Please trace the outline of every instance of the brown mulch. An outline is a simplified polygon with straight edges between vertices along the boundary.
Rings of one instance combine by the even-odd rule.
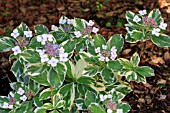
[[[151,10],[155,8],[159,8],[162,13],[164,20],[168,25],[167,34],[170,35],[170,0],[4,0],[0,0],[0,35],[9,35],[12,30],[22,22],[24,22],[33,30],[34,25],[38,24],[42,24],[46,25],[50,29],[52,24],[58,25],[58,21],[61,16],[65,15],[70,18],[76,17],[83,18],[87,20],[93,20],[96,22],[96,26],[100,28],[100,33],[107,38],[111,36],[116,33],[121,33],[126,34],[125,26],[117,26],[119,19],[122,23],[126,23],[125,18],[125,12],[129,10],[136,12],[143,9]],[[126,43],[122,51],[119,56],[129,59],[135,51],[140,55],[141,60],[140,65],[147,65],[152,67],[155,71],[156,76],[147,78],[147,84],[145,84],[130,82],[130,84],[133,90],[130,94],[128,94],[124,100],[130,104],[132,108],[131,113],[170,113],[170,80],[167,79],[170,78],[170,48],[162,48],[155,46],[151,41],[139,42],[136,44],[132,44]],[[7,95],[10,90],[11,90],[9,86],[10,81],[15,81],[15,77],[13,75],[10,71],[11,64],[8,59],[10,52],[5,53],[0,53],[0,95]],[[96,1],[103,5],[101,8],[97,8]],[[105,26],[108,22],[112,24],[109,26]]]

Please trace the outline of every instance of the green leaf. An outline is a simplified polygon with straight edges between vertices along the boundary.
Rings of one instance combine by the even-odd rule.
[[[135,15],[134,13],[130,11],[126,11],[126,18],[129,24],[135,26],[139,26],[138,23],[134,22],[133,19]]]
[[[77,44],[75,49],[77,52],[81,52],[80,51],[85,49],[86,47],[87,46],[85,41],[87,40],[82,40],[78,43]]]
[[[161,11],[160,13],[159,9],[153,9],[148,15],[148,17],[154,18],[157,24],[161,23],[163,20],[163,18],[161,16]]]
[[[126,77],[127,81],[134,81],[140,83],[138,82],[146,83],[146,77],[141,75],[134,71],[129,71],[131,70],[123,72],[123,74],[122,75]]]
[[[36,48],[43,47],[43,45],[39,42],[37,40],[37,36],[35,37],[33,37],[30,42],[28,46],[29,47],[36,50]]]
[[[97,103],[91,103],[88,108],[89,108],[92,113],[106,113],[103,107],[101,106]]]
[[[67,40],[69,41],[62,43],[64,44],[63,49],[64,47],[65,52],[69,53],[73,52],[74,48],[75,50],[76,42],[73,40]]]
[[[11,70],[17,79],[19,79],[19,77],[23,74],[24,70],[24,66],[23,62],[19,59],[15,61],[11,68]]]
[[[84,101],[86,106],[88,106],[92,103],[96,103],[96,101],[97,97],[96,99],[97,95],[96,96],[93,92],[87,91],[85,95],[85,100]]]
[[[87,110],[87,108],[85,104],[84,99],[80,98],[79,98],[75,100],[75,104],[76,104],[78,110]]]
[[[35,109],[34,112],[35,113],[46,113],[46,109],[43,107],[39,107]]]
[[[45,66],[47,65],[41,64],[31,64],[30,66],[29,64],[25,73],[31,76],[30,77],[30,78],[38,83],[42,85],[49,86],[50,85],[48,81],[47,80],[47,71],[49,67]]]
[[[29,30],[28,26],[24,23],[22,22],[18,27],[18,29],[22,30],[24,34],[24,31],[29,31]]]
[[[54,109],[59,108],[61,108],[65,106],[66,101],[64,100],[62,100],[62,98],[59,94],[55,94],[53,97],[53,103]]]
[[[55,108],[60,108],[64,107],[64,106],[66,102],[65,100],[60,100],[55,106]]]
[[[127,33],[125,37],[125,41],[131,43],[136,43],[138,40],[133,39],[130,34],[131,33]]]
[[[46,88],[48,89],[45,89],[41,92],[39,96],[39,100],[46,100],[50,98],[51,98],[51,92],[52,92],[50,88]]]
[[[147,77],[154,76],[154,70],[151,68],[147,66],[142,66],[140,67],[136,67],[137,74],[138,72],[139,74],[144,76]]]
[[[131,38],[133,38],[135,41],[144,40],[145,34],[144,36],[143,32],[137,30],[133,30],[130,34]]]
[[[33,98],[34,104],[36,107],[41,107],[43,105],[39,98],[39,95],[37,95]]]
[[[34,26],[34,27],[36,35],[48,34],[49,32],[47,27],[43,25],[38,25]]]
[[[138,54],[135,52],[131,58],[130,60],[133,65],[134,66],[138,66],[139,62],[140,62],[140,58]]]
[[[40,55],[35,51],[32,49],[28,49],[26,50],[21,53],[21,57],[27,62],[32,63],[37,63],[41,61]]]
[[[73,79],[73,80],[76,79],[74,73],[73,73],[75,70],[73,63],[69,60],[69,61],[65,63],[67,67],[67,76]]]
[[[62,87],[63,82],[65,78],[65,74],[64,73],[62,74],[58,73],[56,69],[55,71],[53,68],[51,68],[48,73],[47,78],[48,82],[55,88],[58,89],[61,85]]]
[[[74,21],[73,25],[77,30],[82,31],[86,26],[87,28],[87,24],[88,24],[86,20],[77,18],[75,18]]]
[[[68,37],[71,35],[68,36],[67,33],[65,33],[64,29],[60,27],[59,28],[57,31],[53,32],[51,32],[51,33],[56,40],[58,44],[59,44],[72,37]]]
[[[60,113],[56,110],[54,110],[49,113]]]
[[[30,113],[33,109],[32,105],[32,101],[24,101],[26,102],[22,102],[20,106],[20,107],[15,110],[15,113],[22,113],[24,111],[28,113]]]
[[[114,35],[108,40],[107,45],[108,43],[108,48],[111,49],[114,45],[116,47],[117,51],[116,53],[118,54],[122,48],[124,44],[124,40],[122,36],[120,34],[116,34]]]
[[[104,67],[101,73],[101,75],[103,79],[106,83],[112,83],[113,82],[113,78],[114,74],[112,71],[112,70],[109,69],[105,67],[105,69]]]
[[[126,103],[118,103],[116,107],[118,109],[122,109],[123,111],[123,113],[128,113],[131,109],[130,105]]]
[[[0,39],[0,52],[5,52],[11,50],[14,46],[15,48],[15,41],[16,43],[15,39],[13,39],[8,37],[4,37]]]
[[[122,83],[118,82],[115,84],[109,84],[108,88],[107,86],[108,90],[112,90],[112,92],[113,94],[115,90],[115,92],[120,92],[121,93],[125,96],[131,92],[132,90],[129,84],[129,83],[126,82]],[[111,97],[115,98],[113,96]],[[116,99],[112,99],[114,100]],[[120,99],[120,98],[119,97],[119,99]],[[123,99],[123,98],[122,97],[122,99]]]
[[[73,106],[73,104],[75,97],[75,87],[74,83],[69,83],[71,84],[67,84],[61,87],[58,92],[62,97],[63,95],[63,100],[67,101],[66,102],[66,103],[65,107],[69,109],[70,111],[72,104]]]
[[[152,35],[152,39],[153,43],[160,47],[170,47],[170,37],[168,35],[164,34],[160,34],[160,36],[158,37],[154,35]]]
[[[111,62],[110,60],[107,64],[109,69],[113,69],[115,71],[120,71],[122,68],[122,66],[118,60],[112,60]]]
[[[77,79],[83,75],[83,72],[86,65],[86,63],[83,59],[79,59],[76,63],[75,67],[72,67],[72,71]]]
[[[91,76],[95,76],[98,72],[100,67],[96,66],[88,66],[86,67],[85,67],[84,71],[85,69],[85,71],[83,75]]]
[[[50,103],[46,103],[42,106],[47,110],[52,110],[53,109],[53,105]]]
[[[81,77],[77,79],[77,82],[81,84],[94,84],[95,83],[95,79],[91,77],[87,76],[81,76]]]
[[[87,50],[90,54],[94,55],[98,55],[95,53],[95,48],[93,44],[92,43],[88,43]]]
[[[129,61],[128,60],[123,58],[119,58],[118,60],[122,65],[124,69],[132,70],[133,68],[133,64]]]
[[[106,45],[106,42],[103,36],[99,34],[96,34],[94,37],[94,45],[97,49],[97,47],[102,47],[102,45]]]

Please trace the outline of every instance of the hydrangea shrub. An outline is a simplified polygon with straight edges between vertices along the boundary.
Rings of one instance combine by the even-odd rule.
[[[153,43],[160,47],[170,47],[170,37],[164,33],[166,29],[167,25],[167,23],[164,23],[163,19],[161,15],[161,12],[157,9],[153,9],[147,16],[147,11],[145,10],[140,10],[138,14],[132,13],[134,12],[128,11],[126,13],[126,18],[128,22],[129,23],[125,25],[128,32],[126,35],[126,41],[132,43],[140,41],[145,41],[151,39]]]
[[[124,40],[121,34],[114,34],[107,42],[102,35],[98,34],[99,29],[94,26],[94,22],[91,20],[88,22],[82,19],[76,18],[72,19],[62,16],[59,21],[59,26],[52,25],[50,32],[44,25],[37,25],[34,27],[35,31],[35,36],[26,24],[22,23],[11,33],[11,37],[4,37],[0,39],[0,51],[4,52],[12,50],[14,54],[11,54],[9,59],[15,61],[12,66],[11,69],[18,82],[10,83],[11,88],[13,89],[8,96],[0,96],[0,108],[1,112],[18,113],[24,112],[29,113],[47,113],[45,112],[54,113],[85,113],[89,112],[94,113],[126,113],[130,111],[130,105],[122,100],[131,90],[129,83],[121,80],[121,76],[125,76],[126,80],[146,83],[146,77],[154,76],[154,70],[147,66],[139,66],[140,58],[138,54],[134,53],[130,60],[122,58],[118,58],[118,55],[124,44]],[[130,12],[128,16],[130,22],[136,25],[136,22],[140,20],[139,18],[135,17],[135,22],[131,19],[134,14]],[[129,24],[129,28],[134,27]]]

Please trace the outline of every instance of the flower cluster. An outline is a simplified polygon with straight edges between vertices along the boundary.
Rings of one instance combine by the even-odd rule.
[[[59,23],[60,24],[65,24],[65,23],[70,25],[71,24],[74,22],[74,19],[68,19],[60,18]]]
[[[100,101],[106,101],[105,107],[106,106],[107,109],[107,113],[112,113],[113,112],[113,110],[116,110],[116,113],[123,113],[123,110],[122,109],[118,109],[116,107],[117,104],[116,104],[117,103],[112,100],[112,95],[111,94],[108,94],[108,95],[103,95],[103,94],[100,94],[99,97],[100,97]],[[108,99],[110,99],[108,100]],[[116,109],[117,109],[117,110]]]
[[[161,35],[160,34],[161,29],[164,30],[166,29],[167,25],[166,23],[161,22],[159,26],[159,28],[154,28],[152,32],[152,34],[156,35],[157,36]]]
[[[41,62],[43,63],[46,62],[52,66],[53,67],[55,67],[60,60],[60,62],[64,62],[68,61],[68,53],[66,53],[65,54],[64,49],[63,47],[59,47],[59,46],[58,44],[54,44],[48,43],[46,44],[45,45],[45,49],[40,49],[36,51],[39,53],[39,54],[41,58]],[[59,57],[59,59],[55,58],[58,57]],[[51,60],[50,58],[51,56]]]
[[[19,104],[19,100],[18,102],[16,98],[15,98],[13,93],[11,92],[10,91],[9,95],[8,99],[9,97],[9,102],[4,102],[2,108],[11,109],[13,109],[13,107],[15,104]],[[19,87],[16,93],[19,95],[19,99],[23,101],[23,102],[27,100],[27,96],[23,94],[26,92],[20,87],[20,89]]]
[[[143,11],[139,11],[139,13],[142,17],[143,15],[142,20],[142,21],[144,25],[144,26],[148,26],[153,28],[152,33],[153,35],[158,36],[160,35],[161,28],[162,30],[166,30],[167,24],[163,22],[161,22],[158,26],[158,24],[155,19],[147,16],[143,16],[144,15],[147,14],[146,10],[141,10]],[[133,21],[137,23],[141,21],[141,18],[137,15],[135,15],[133,19]]]
[[[156,21],[155,20],[155,19],[147,17],[149,16],[144,16],[142,19],[143,22],[145,26],[149,26],[155,28],[157,25]]]
[[[21,95],[20,99],[23,101],[26,101],[27,100],[27,96],[26,95],[22,95],[26,92],[21,88],[19,88],[17,92],[17,94]]]
[[[11,34],[12,37],[17,38],[20,34],[18,30],[19,29],[14,29],[12,33]],[[32,37],[32,31],[24,31],[24,35],[27,39],[28,38]]]
[[[16,45],[22,48],[28,45],[29,43],[24,37],[20,37],[16,40],[18,40],[16,43]]]
[[[40,41],[42,45],[45,45],[47,41],[48,43],[48,41],[51,42],[53,41],[53,36],[50,34],[44,34],[40,36],[37,36],[37,40],[39,43]]]
[[[107,50],[107,46],[106,45],[102,45],[102,51],[101,50],[100,46],[99,48],[98,46],[95,50],[95,53],[97,53],[99,57],[99,61],[106,61],[107,62],[111,60],[115,60],[115,59],[117,56],[116,52],[117,50],[115,46],[112,47],[110,52],[110,50]]]
[[[99,29],[95,27],[91,27],[95,24],[94,23],[91,19],[88,23],[88,26],[81,31],[82,32],[78,31],[75,31],[74,33],[75,37],[79,38],[80,37],[83,35],[86,35],[92,33],[90,32],[96,33],[100,30]]]

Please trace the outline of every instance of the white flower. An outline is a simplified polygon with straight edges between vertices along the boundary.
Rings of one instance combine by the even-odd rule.
[[[112,113],[112,110],[111,109],[107,109],[107,113]]]
[[[13,105],[9,105],[8,107],[9,109],[13,109]]]
[[[105,58],[106,62],[110,61],[111,60],[107,57]]]
[[[40,56],[41,58],[41,62],[43,63],[49,60],[48,55],[44,54]]]
[[[82,35],[80,31],[75,31],[74,34],[75,34],[77,38],[81,37]]]
[[[112,98],[112,96],[113,95],[109,94],[108,93],[107,98]]]
[[[39,54],[40,56],[44,55],[45,51],[44,49],[40,50],[36,50]]]
[[[10,105],[6,102],[4,102],[2,108],[8,108],[9,106]]]
[[[16,29],[15,28],[11,34],[11,36],[15,38],[19,36],[18,30]]]
[[[110,59],[115,60],[115,58],[118,56],[116,54],[112,54],[110,58]]]
[[[26,101],[27,99],[28,98],[24,95],[21,97],[19,98],[23,101]]]
[[[107,49],[107,45],[102,45],[102,49],[106,50]]]
[[[64,53],[59,55],[61,63],[62,62],[64,62],[68,61],[68,60],[67,56],[68,58],[68,53]]]
[[[152,32],[152,34],[157,35],[155,36],[159,36],[160,35],[159,31],[160,33],[160,29],[158,28],[154,28]]]
[[[102,55],[100,52],[97,56],[101,57]]]
[[[60,54],[63,54],[64,52],[65,51],[63,47],[62,46],[59,50]]]
[[[140,18],[136,15],[133,19],[134,22],[139,23],[137,22],[141,21],[141,18]]]
[[[123,110],[121,109],[117,109],[116,113],[123,113]]]
[[[19,88],[17,92],[17,94],[22,95],[23,95],[25,91],[21,88]]]
[[[12,50],[14,53],[14,55],[16,55],[22,52],[21,51],[21,50],[19,46],[14,46],[16,47],[12,48]]]
[[[88,25],[89,26],[93,26],[94,24],[95,23],[91,20],[89,20]]]
[[[56,59],[53,57],[52,56],[51,60],[48,61],[48,65],[49,64],[53,67],[55,67],[57,65],[58,61],[58,59]]]
[[[59,23],[60,24],[65,24],[66,23],[66,19],[64,19],[60,18]]]
[[[27,37],[32,37],[32,31],[24,31],[24,35]]]
[[[112,52],[116,52],[117,50],[115,46],[114,45],[111,49]]]
[[[51,27],[51,31],[52,30],[54,31],[58,29],[58,27],[54,25],[52,25]]]
[[[167,23],[165,23],[161,22],[159,26],[159,28],[163,29],[164,31],[166,29],[167,25]]]
[[[99,53],[100,51],[100,47],[98,47],[95,49],[95,53]]]
[[[53,41],[53,36],[50,34],[43,34],[42,37],[44,41],[48,41],[47,40],[51,42]]]
[[[99,61],[104,61],[105,59],[105,57],[101,56],[100,55]]]
[[[37,36],[37,40],[38,42],[42,42],[42,40],[43,40],[41,36]]]
[[[141,10],[140,9],[139,14],[143,16],[143,15],[147,14],[146,10]]]
[[[103,101],[107,99],[107,95],[100,94],[99,97],[100,97],[100,101]]]
[[[45,43],[47,40],[47,39],[40,36],[37,36],[37,40],[39,43],[40,41],[42,45],[45,45]]]
[[[75,19],[67,19],[67,24],[72,24],[74,20]]]
[[[98,28],[94,27],[93,26],[92,32],[94,33],[96,33],[100,30]]]

